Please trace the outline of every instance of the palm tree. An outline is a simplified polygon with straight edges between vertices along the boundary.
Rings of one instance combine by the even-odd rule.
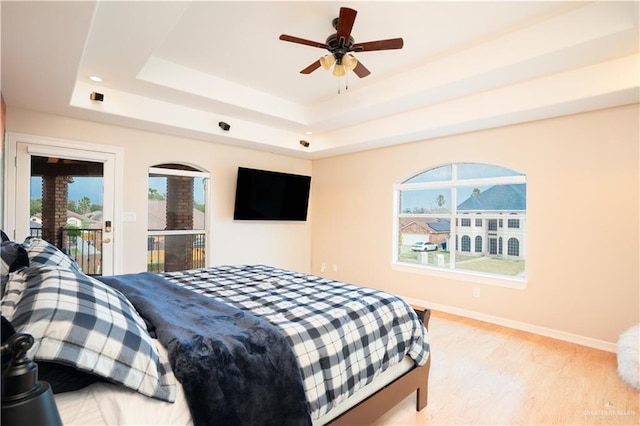
[[[165,198],[157,189],[153,188],[149,188],[148,191],[148,199],[164,200]]]

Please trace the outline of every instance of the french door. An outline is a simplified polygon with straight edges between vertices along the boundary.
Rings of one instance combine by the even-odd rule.
[[[9,135],[8,151],[15,150],[15,167],[14,182],[7,181],[7,223],[15,228],[13,238],[19,241],[33,234],[32,228],[37,220],[31,214],[32,186],[39,184],[33,178],[42,174],[42,162],[46,163],[46,170],[49,175],[64,175],[72,172],[67,167],[72,164],[79,165],[92,170],[91,174],[97,176],[101,170],[102,178],[98,181],[102,188],[92,188],[100,192],[101,210],[95,214],[93,219],[88,216],[70,214],[70,225],[74,219],[80,222],[70,227],[75,231],[67,230],[63,231],[64,240],[50,242],[63,245],[70,255],[75,258],[86,273],[97,275],[111,275],[120,271],[120,261],[114,258],[114,251],[118,241],[120,220],[115,203],[117,158],[117,150],[89,144],[52,140],[20,135]],[[85,176],[81,171],[76,176]],[[12,197],[16,202],[11,205]]]

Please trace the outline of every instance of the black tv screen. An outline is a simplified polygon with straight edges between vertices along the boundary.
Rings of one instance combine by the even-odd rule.
[[[311,177],[308,176],[239,167],[238,171],[234,215],[234,220],[270,220],[293,221],[305,221],[307,216]]]

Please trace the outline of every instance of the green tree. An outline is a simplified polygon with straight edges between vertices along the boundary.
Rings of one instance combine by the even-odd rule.
[[[81,214],[85,214],[89,212],[90,212],[90,208],[91,204],[90,198],[86,196],[83,196],[81,200],[78,201],[77,206],[77,213]]]
[[[68,224],[64,227],[69,231],[67,231],[69,236],[75,238],[81,235],[81,232],[77,226],[72,224]]]
[[[157,189],[153,188],[149,188],[148,191],[148,199],[164,200],[165,198],[163,194],[159,193]]]
[[[32,216],[38,213],[42,213],[42,201],[41,197],[36,199],[31,199],[30,202],[30,216]]]
[[[74,212],[78,213],[78,207],[75,201],[73,200],[67,200],[67,209]]]

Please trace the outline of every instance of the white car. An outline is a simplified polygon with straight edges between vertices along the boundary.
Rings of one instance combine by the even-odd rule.
[[[435,251],[439,248],[437,246],[435,243],[429,242],[415,242],[411,247],[412,251],[418,252]]]

